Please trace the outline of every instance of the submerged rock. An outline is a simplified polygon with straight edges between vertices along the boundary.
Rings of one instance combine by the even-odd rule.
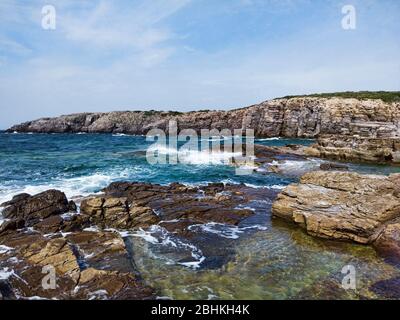
[[[370,289],[374,292],[386,298],[387,299],[400,299],[400,278],[392,278],[394,279],[390,279],[379,281],[373,284]]]
[[[348,166],[343,164],[333,163],[323,163],[320,165],[320,169],[326,171],[337,171],[339,170],[346,171],[348,170]]]
[[[385,226],[383,230],[375,242],[374,245],[377,250],[381,255],[385,257],[387,261],[393,264],[400,266],[400,218],[397,223],[391,223]]]
[[[309,234],[324,238],[344,240],[351,240],[359,243],[368,244],[374,242],[381,234],[387,224],[400,218],[400,174],[393,174],[389,176],[368,175],[346,172],[330,172],[318,171],[305,174],[301,179],[300,183],[290,185],[279,194],[272,208],[273,215],[294,222],[306,230]],[[382,242],[389,237],[383,233]],[[387,234],[394,234],[388,230]]]

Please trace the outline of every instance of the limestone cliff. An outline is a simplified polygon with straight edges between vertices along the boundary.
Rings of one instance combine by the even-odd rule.
[[[387,103],[380,100],[360,100],[356,99],[300,97],[292,98],[276,99],[241,109],[226,111],[210,111],[182,113],[149,111],[143,112],[134,111],[99,113],[85,113],[62,116],[55,118],[45,118],[16,125],[10,128],[7,132],[68,133],[84,132],[99,133],[113,133],[146,134],[149,129],[154,128],[164,129],[169,120],[177,120],[180,129],[190,128],[195,130],[206,129],[232,129],[253,128],[257,137],[271,137],[275,136],[290,137],[317,137],[322,134],[359,135],[365,137],[399,137],[400,109],[400,103]]]

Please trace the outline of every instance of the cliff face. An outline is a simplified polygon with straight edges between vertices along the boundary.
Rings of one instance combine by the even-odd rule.
[[[55,118],[45,118],[16,125],[6,131],[11,132],[58,133],[75,133],[79,132],[98,133],[112,133],[145,134],[152,128],[165,129],[169,120],[176,120],[180,129],[194,129],[198,132],[202,129],[240,129],[253,128],[257,137],[272,137],[276,136],[289,137],[306,137],[313,138],[329,134],[352,136],[356,135],[364,137],[377,138],[398,137],[400,133],[400,103],[386,103],[380,100],[365,100],[334,98],[313,98],[305,97],[300,98],[276,99],[241,109],[229,111],[215,111],[180,113],[168,112],[137,112],[133,111],[101,113],[85,113],[63,116]]]

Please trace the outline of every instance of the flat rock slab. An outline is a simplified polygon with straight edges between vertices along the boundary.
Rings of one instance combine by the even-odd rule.
[[[278,196],[272,207],[273,215],[294,222],[306,230],[309,234],[324,238],[344,240],[350,240],[360,243],[366,244],[374,242],[381,234],[386,226],[400,217],[400,174],[395,174],[388,176],[368,175],[346,172],[331,172],[317,171],[305,174],[297,184],[293,184],[284,189]]]

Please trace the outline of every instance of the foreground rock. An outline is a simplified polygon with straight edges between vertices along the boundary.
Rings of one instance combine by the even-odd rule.
[[[251,215],[251,210],[237,208],[237,206],[247,201],[246,197],[240,190],[243,186],[216,184],[199,187],[190,187],[177,183],[166,186],[142,183],[117,182],[104,189],[104,195],[98,196],[84,200],[81,204],[81,213],[89,216],[92,222],[103,227],[110,227],[122,229],[145,227],[155,224],[162,220],[188,219],[193,223],[220,222],[236,225],[243,219]]]
[[[72,201],[68,201],[64,193],[57,190],[49,190],[33,196],[26,194],[21,194],[16,196],[11,200],[0,205],[3,209],[2,214],[4,218],[9,219],[0,226],[0,235],[4,233],[11,232],[26,227],[33,227],[46,233],[51,233],[59,231],[68,231],[80,230],[88,225],[88,220],[84,215],[79,216],[73,215],[69,217],[61,217],[62,214],[70,212],[76,212],[76,204]]]
[[[253,211],[245,208],[246,203],[256,197],[257,192],[265,192],[240,185],[211,184],[199,187],[190,187],[177,183],[166,186],[142,183],[117,182],[103,190],[103,194],[85,199],[81,203],[81,213],[75,213],[76,206],[60,191],[50,190],[34,196],[22,194],[3,204],[6,220],[0,227],[0,292],[3,298],[14,299],[153,299],[156,293],[144,283],[132,259],[132,233],[150,232],[152,239],[159,236],[161,242],[171,243],[173,247],[164,247],[169,259],[176,259],[177,264],[189,267],[202,264],[206,258],[202,255],[212,256],[210,266],[219,267],[229,259],[226,250],[217,245],[212,248],[199,231],[203,223],[218,223],[237,225],[244,219],[253,215]],[[53,269],[57,286],[49,288],[50,282],[47,276]]]
[[[9,249],[4,253],[0,254],[0,271],[8,276],[0,279],[0,290],[3,297],[10,299],[109,299],[146,299],[155,297],[152,289],[145,286],[140,278],[136,274],[123,241],[118,234],[109,232],[80,232],[65,237],[58,235],[48,238],[36,232],[19,232],[0,237],[0,245]],[[50,278],[45,276],[50,274],[54,270],[54,286],[52,286]]]
[[[64,193],[57,190],[49,190],[33,196],[26,194],[16,195],[11,201],[1,204],[1,207],[4,207],[2,213],[5,218],[12,219],[17,218],[22,219],[29,223],[41,219],[47,218],[53,215],[61,214],[69,211],[71,205],[68,201]]]
[[[303,228],[311,235],[329,239],[350,240],[365,244],[375,243],[377,247],[386,247],[388,252],[395,255],[399,253],[399,224],[394,222],[400,219],[400,174],[393,174],[389,176],[365,175],[346,172],[330,172],[318,171],[305,174],[301,179],[300,183],[290,185],[279,194],[272,208],[273,215],[294,222]]]

